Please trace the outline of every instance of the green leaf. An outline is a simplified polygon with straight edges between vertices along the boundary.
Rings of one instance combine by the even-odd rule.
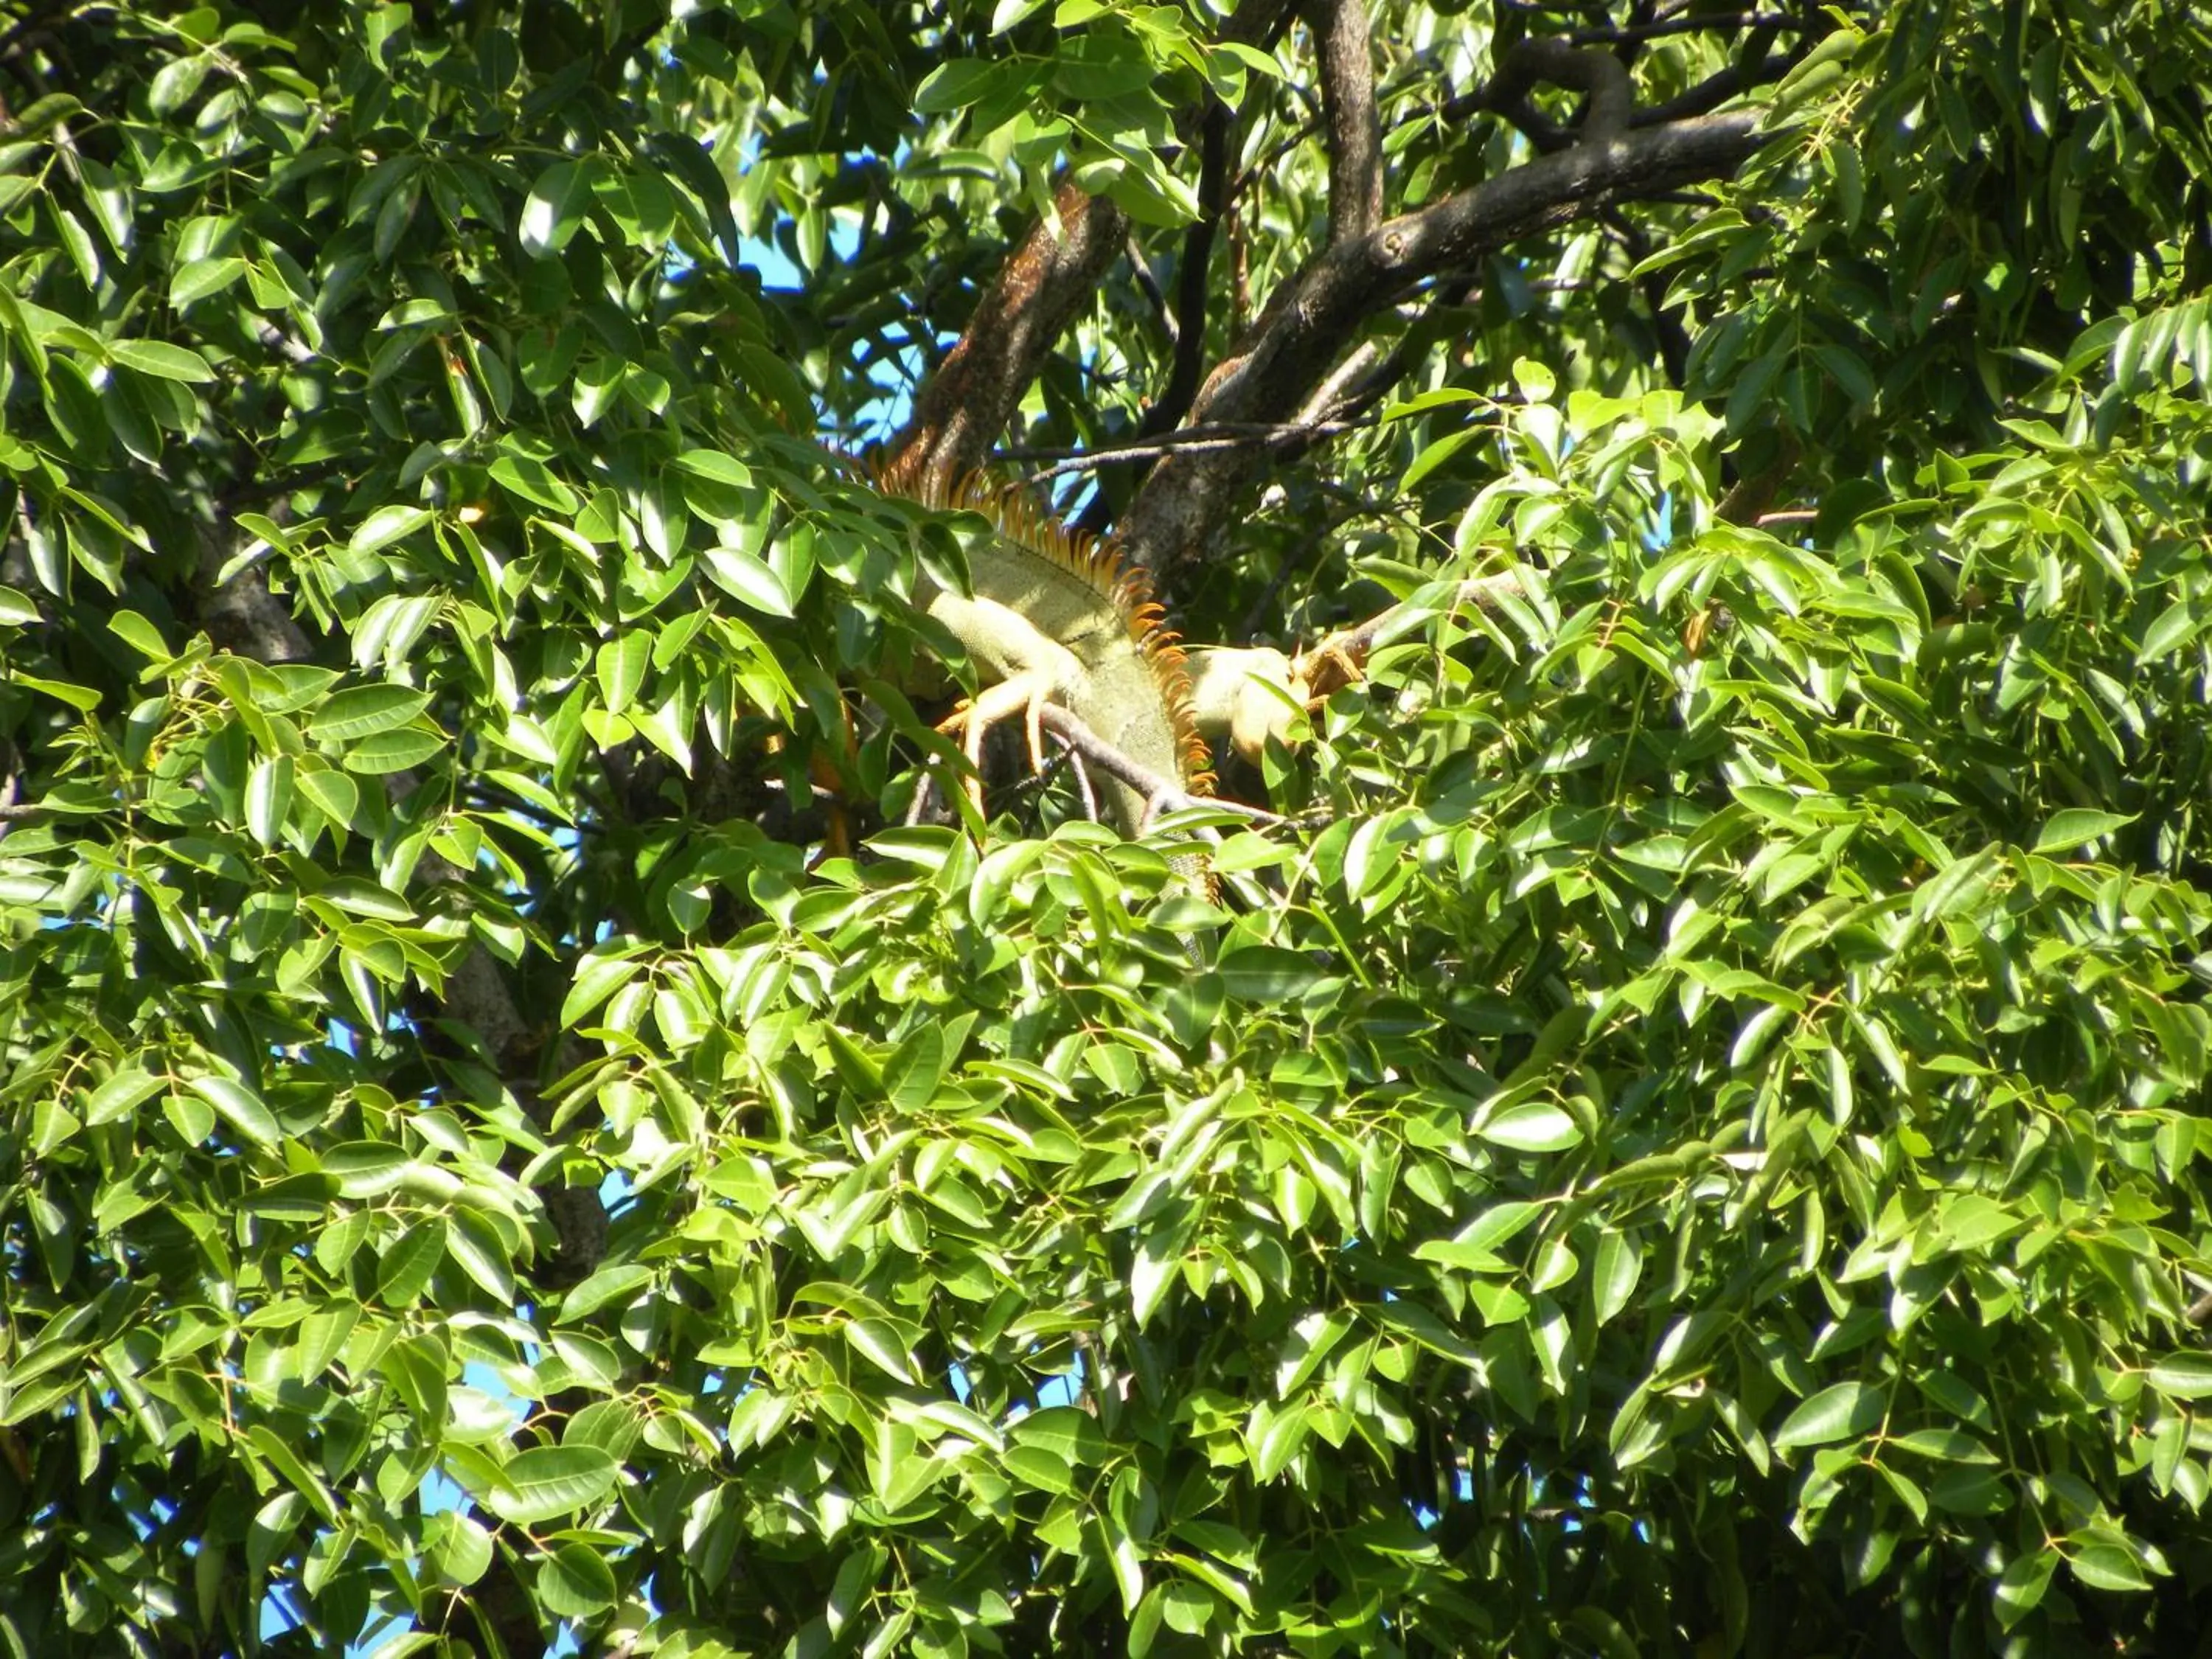
[[[611,1608],[619,1593],[613,1571],[597,1551],[580,1542],[572,1541],[560,1545],[542,1560],[534,1583],[539,1603],[549,1612],[563,1619],[586,1619]]]
[[[216,375],[206,362],[196,350],[165,342],[135,339],[114,342],[109,349],[112,360],[138,372],[166,380],[194,384],[214,382]]]
[[[173,653],[158,629],[153,623],[135,611],[125,609],[118,611],[107,620],[108,630],[153,662],[167,662]]]
[[[428,693],[388,683],[351,688],[334,694],[313,714],[312,731],[319,741],[343,744],[408,725],[420,714],[429,702]]]
[[[1977,1437],[1959,1430],[1942,1427],[1927,1427],[1889,1437],[1887,1444],[1920,1455],[1944,1461],[1989,1463],[1997,1460]]]
[[[412,1163],[403,1148],[386,1141],[351,1141],[331,1147],[321,1158],[323,1171],[338,1179],[340,1194],[351,1199],[374,1196],[395,1188]]]
[[[2000,1624],[2009,1631],[2041,1603],[2057,1564],[2063,1558],[2056,1548],[2045,1548],[2015,1557],[2007,1565],[1994,1589],[1993,1597]]]
[[[469,1515],[450,1511],[443,1518],[447,1524],[430,1557],[437,1575],[448,1583],[464,1587],[475,1583],[489,1567],[494,1548],[489,1533]]]
[[[99,708],[100,694],[90,687],[50,679],[19,672],[9,676],[8,683],[44,694],[83,713],[90,713]]]
[[[257,1092],[242,1084],[225,1077],[211,1075],[189,1080],[185,1086],[216,1109],[216,1112],[250,1143],[265,1148],[275,1148],[282,1136],[277,1121]]]
[[[653,1281],[653,1270],[637,1263],[605,1265],[568,1291],[561,1301],[557,1322],[568,1322],[586,1317],[611,1303],[628,1301],[635,1292]]]
[[[1510,1200],[1489,1206],[1449,1242],[1432,1241],[1416,1249],[1416,1257],[1443,1261],[1449,1265],[1489,1271],[1501,1271],[1505,1265],[1496,1253],[1542,1213],[1543,1206],[1526,1201]]]
[[[538,1526],[597,1504],[613,1491],[619,1467],[606,1450],[589,1444],[532,1448],[516,1453],[499,1472],[499,1486],[484,1499],[493,1513],[518,1526]]]
[[[736,489],[750,488],[753,481],[752,471],[741,462],[720,452],[703,449],[692,449],[683,452],[673,462],[678,468],[698,477]]]
[[[2135,657],[2135,664],[2138,668],[2173,653],[2197,635],[2207,616],[2212,614],[2212,610],[2197,599],[2185,598],[2171,603],[2147,628]]]
[[[915,112],[927,115],[950,112],[969,106],[987,95],[1004,76],[996,72],[1001,66],[985,60],[957,59],[940,64],[927,76],[914,94],[913,105]]]
[[[2114,1545],[2091,1545],[2068,1557],[2068,1565],[2075,1577],[2091,1589],[2111,1591],[2143,1591],[2151,1589],[2151,1583],[2133,1555]]]
[[[359,786],[343,772],[330,770],[326,765],[301,768],[295,771],[295,787],[325,815],[340,825],[351,823],[359,807]]]
[[[1592,1306],[1595,1320],[1601,1326],[1626,1309],[1643,1270],[1643,1256],[1632,1238],[1618,1230],[1608,1228],[1601,1232],[1593,1261]]]
[[[2174,1352],[2151,1364],[2147,1373],[2149,1386],[2167,1397],[2182,1400],[2196,1400],[2212,1397],[2212,1353],[2192,1349]]]
[[[854,1350],[896,1382],[909,1382],[918,1380],[907,1343],[900,1331],[889,1321],[862,1317],[848,1322],[844,1334]]]
[[[1866,1435],[1881,1421],[1887,1397],[1882,1390],[1860,1382],[1851,1381],[1832,1384],[1802,1401],[1771,1438],[1777,1450],[1822,1445]]]
[[[792,600],[781,578],[762,558],[743,549],[720,544],[705,550],[700,557],[708,576],[724,591],[754,610],[774,617],[788,617],[795,614]]]
[[[1545,1152],[1564,1151],[1579,1144],[1583,1135],[1571,1115],[1562,1108],[1547,1102],[1530,1100],[1478,1119],[1474,1132],[1482,1139],[1522,1152]]]
[[[377,1277],[379,1294],[387,1304],[402,1308],[411,1304],[422,1294],[446,1255],[447,1229],[441,1218],[409,1226],[394,1239],[380,1261]]]
[[[343,756],[343,763],[349,771],[365,775],[383,775],[406,771],[423,763],[446,748],[447,740],[442,733],[417,728],[380,732],[354,743]]]
[[[622,957],[590,957],[584,961],[562,1005],[559,1019],[562,1029],[573,1029],[586,1016],[635,976],[640,968],[635,961]]]
[[[515,1295],[515,1285],[506,1248],[495,1227],[486,1219],[466,1208],[459,1208],[451,1215],[447,1246],[449,1256],[501,1305],[512,1304]]]
[[[644,682],[652,658],[652,637],[641,631],[630,631],[601,645],[596,653],[595,669],[605,707],[611,713],[619,714],[629,708]]]
[[[132,1115],[140,1104],[163,1088],[166,1081],[134,1065],[120,1068],[80,1101],[78,1110],[88,1127],[119,1121]]]
[[[564,160],[548,166],[534,182],[526,199],[518,226],[522,246],[533,258],[545,258],[564,250],[585,221],[592,204],[593,169],[579,161]]]
[[[2033,851],[2045,855],[2068,851],[2100,839],[2136,821],[2136,815],[2114,813],[2094,809],[2069,808],[2053,814],[2039,836]]]
[[[427,508],[391,503],[377,509],[355,530],[348,543],[348,551],[356,555],[370,555],[405,538],[430,521],[433,515]]]
[[[1305,994],[1322,981],[1322,972],[1311,960],[1298,952],[1272,945],[1253,945],[1228,952],[1221,960],[1218,969],[1226,994],[1241,1001],[1281,1002]]]
[[[933,1023],[921,1027],[903,1041],[883,1065],[883,1089],[890,1103],[900,1111],[915,1114],[929,1108],[944,1078],[946,1060],[941,1028]]]
[[[533,504],[565,517],[575,514],[581,503],[573,490],[541,461],[532,457],[511,453],[501,455],[489,468],[491,477],[511,493]]]
[[[1072,1407],[1051,1407],[1032,1412],[1012,1425],[1010,1432],[1013,1443],[1047,1450],[1072,1467],[1096,1467],[1106,1462],[1108,1445],[1095,1419],[1089,1413]]]
[[[155,74],[148,88],[148,106],[155,116],[168,116],[190,100],[200,88],[210,66],[209,58],[202,52],[173,59]]]
[[[247,261],[234,256],[197,259],[179,268],[172,279],[168,295],[173,307],[181,309],[226,290],[246,274]]]
[[[267,756],[257,762],[248,780],[246,795],[246,815],[249,833],[264,848],[276,846],[289,816],[294,795],[295,766],[291,756]]]

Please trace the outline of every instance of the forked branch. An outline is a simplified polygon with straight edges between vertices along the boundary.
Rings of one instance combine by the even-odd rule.
[[[1637,130],[1627,71],[1608,53],[1540,40],[1522,42],[1509,52],[1485,100],[1491,107],[1526,106],[1528,91],[1541,82],[1570,85],[1588,93],[1586,113],[1572,143],[1429,206],[1382,222],[1365,234],[1331,244],[1282,286],[1233,356],[1215,370],[1190,413],[1193,422],[1279,422],[1297,411],[1356,339],[1363,324],[1423,280],[1467,269],[1517,240],[1595,214],[1619,199],[1662,193],[1695,181],[1729,176],[1759,143],[1753,112],[1728,112]],[[1158,568],[1202,556],[1266,458],[1246,448],[1180,453],[1164,458],[1135,499],[1121,529],[1126,547],[1135,562]]]

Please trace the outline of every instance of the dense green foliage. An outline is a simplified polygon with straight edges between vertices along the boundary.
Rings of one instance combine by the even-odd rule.
[[[882,440],[1066,168],[1130,211],[1133,250],[1170,280],[1203,192],[1197,112],[1233,106],[1232,190],[1204,319],[1212,363],[1325,235],[1330,193],[1305,23],[1240,45],[1209,5],[759,0],[726,5],[0,6],[0,1646],[29,1655],[536,1651],[564,1626],[587,1654],[2179,1654],[2212,1628],[2212,1363],[2190,1305],[2212,1282],[2206,1087],[2212,633],[2212,32],[2183,0],[1972,0],[1771,15],[1620,9],[1644,107],[1737,64],[1768,138],[1736,176],[1550,226],[1376,308],[1364,332],[1403,373],[1333,435],[1280,457],[1204,563],[1164,574],[1193,636],[1291,641],[1410,597],[1418,621],[1234,792],[1312,815],[1301,829],[1188,814],[1132,842],[1083,821],[1066,782],[999,788],[989,825],[902,822],[924,772],[953,763],[903,667],[945,648],[901,598],[954,539],[837,459]],[[1608,27],[1598,7],[1384,1],[1372,37],[1390,212],[1443,198],[1528,160],[1531,139],[1470,99],[1507,39]],[[1020,409],[1013,465],[1126,440],[1172,372],[1176,344],[1125,257],[1100,283]],[[1529,597],[1446,615],[1449,579],[1531,570]],[[859,849],[830,859],[809,767],[836,778]],[[1168,860],[1208,836],[1218,899],[1195,897]]]

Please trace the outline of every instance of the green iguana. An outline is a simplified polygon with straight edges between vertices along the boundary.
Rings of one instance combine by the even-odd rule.
[[[1020,492],[975,478],[948,486],[895,465],[876,480],[884,493],[979,516],[984,526],[964,537],[972,593],[963,597],[924,577],[914,602],[961,642],[975,665],[983,688],[940,729],[960,734],[971,767],[980,770],[982,742],[990,727],[1022,715],[1032,766],[1042,770],[1046,710],[1062,709],[1126,763],[1126,775],[1101,779],[1101,805],[1124,835],[1137,835],[1170,789],[1187,797],[1211,793],[1210,744],[1224,740],[1249,759],[1288,732],[1297,713],[1358,678],[1367,654],[1404,606],[1338,633],[1297,658],[1273,647],[1186,647],[1169,628],[1146,573],[1124,562],[1112,543],[1064,527]],[[1517,571],[1462,584],[1457,597],[1488,605],[1527,580]],[[1134,786],[1134,774],[1157,781],[1150,791]]]
[[[1060,526],[1018,491],[974,478],[951,486],[933,486],[892,470],[878,481],[886,493],[979,516],[984,526],[963,538],[972,592],[965,597],[923,577],[914,603],[961,641],[983,684],[976,697],[944,725],[961,735],[971,765],[980,766],[982,741],[990,726],[1023,716],[1032,765],[1042,765],[1043,710],[1061,708],[1134,766],[1195,796],[1210,790],[1209,740],[1237,725],[1252,753],[1288,719],[1290,705],[1273,699],[1283,718],[1273,727],[1261,723],[1252,674],[1279,664],[1279,685],[1290,689],[1290,659],[1264,647],[1228,675],[1200,653],[1198,675],[1153,596],[1146,574],[1124,563],[1112,544]],[[1138,834],[1156,803],[1121,777],[1098,779],[1100,805],[1123,834]],[[1247,698],[1256,706],[1237,717]]]

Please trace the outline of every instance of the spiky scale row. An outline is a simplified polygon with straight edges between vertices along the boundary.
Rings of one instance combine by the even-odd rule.
[[[878,489],[934,509],[973,512],[987,520],[1000,539],[1074,576],[1095,592],[1121,617],[1131,641],[1153,674],[1179,756],[1182,785],[1193,795],[1211,793],[1210,748],[1198,728],[1186,655],[1152,590],[1149,572],[1127,562],[1112,541],[1067,526],[1044,509],[1020,486],[1000,484],[977,472],[949,484],[918,470],[894,465],[877,474]]]

